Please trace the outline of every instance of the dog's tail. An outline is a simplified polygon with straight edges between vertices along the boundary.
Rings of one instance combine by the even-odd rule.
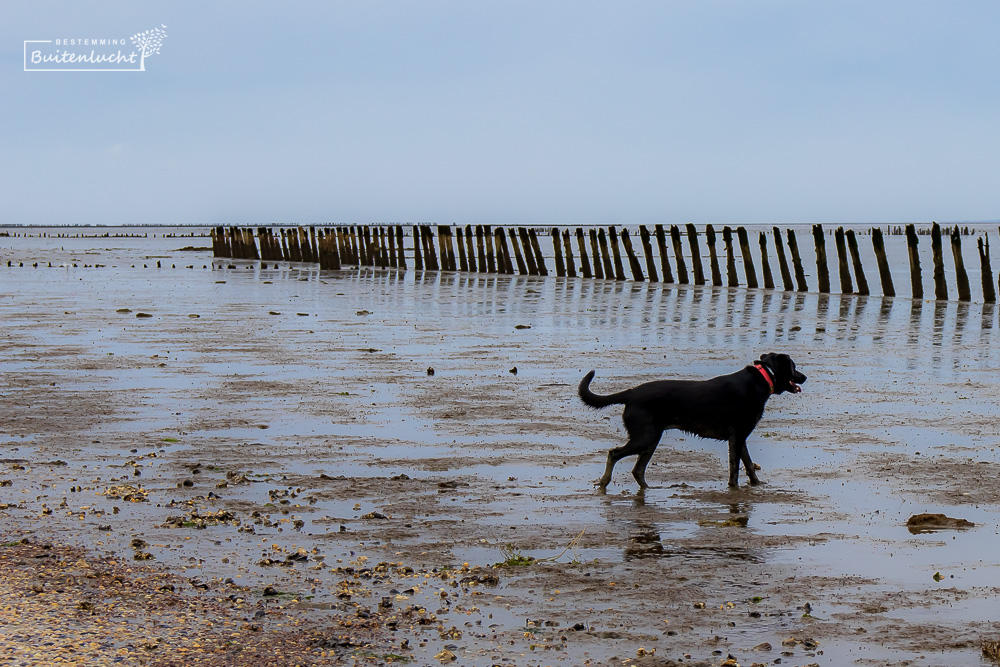
[[[590,390],[589,386],[595,375],[595,371],[592,370],[582,379],[578,389],[579,396],[584,403],[591,407],[598,408],[602,408],[609,405],[625,403],[627,391],[609,395],[599,395],[594,393]]]

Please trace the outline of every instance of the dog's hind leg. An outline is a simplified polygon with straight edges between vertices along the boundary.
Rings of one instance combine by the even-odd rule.
[[[634,478],[639,485],[641,489],[647,489],[648,485],[645,480],[645,470],[656,449],[657,445],[654,445],[640,453],[632,470],[632,474]]]
[[[657,446],[661,432],[647,427],[640,430],[635,428],[629,429],[628,425],[633,421],[627,418],[626,427],[630,434],[630,439],[625,445],[609,450],[606,468],[604,473],[596,483],[599,488],[605,489],[610,482],[615,464],[623,458],[633,455],[638,455],[639,459],[633,469],[633,476],[642,488],[647,488],[644,478],[644,470]]]

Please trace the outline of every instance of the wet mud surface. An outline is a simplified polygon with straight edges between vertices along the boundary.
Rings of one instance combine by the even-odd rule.
[[[361,270],[333,272],[212,261],[206,252],[177,252],[187,241],[89,241],[93,248],[19,248],[20,239],[4,239],[0,302],[5,334],[0,342],[0,508],[6,613],[0,617],[0,639],[12,664],[51,664],[66,646],[38,641],[22,627],[41,603],[82,643],[86,624],[102,618],[119,639],[87,647],[80,665],[122,660],[139,664],[260,664],[269,640],[303,664],[342,664],[603,665],[738,664],[981,665],[981,640],[1000,637],[996,613],[1000,590],[1000,479],[997,475],[998,316],[990,306],[593,281]],[[623,460],[606,495],[593,489],[609,448],[625,441],[618,412],[586,409],[574,392],[583,373],[596,368],[595,391],[605,393],[656,378],[700,378],[734,371],[768,350],[789,353],[809,379],[802,394],[774,396],[748,444],[765,485],[728,489],[725,444],[667,432],[646,474],[651,488],[640,495]],[[971,521],[974,527],[911,534],[906,519],[928,512]],[[112,577],[122,575],[137,599],[124,603]],[[205,618],[235,634],[205,633],[196,619]],[[151,622],[164,607],[189,613]]]

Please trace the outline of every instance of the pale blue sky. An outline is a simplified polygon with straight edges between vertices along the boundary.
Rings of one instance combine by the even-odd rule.
[[[417,221],[500,224],[639,224],[687,222],[874,222],[1000,219],[1000,3],[991,2],[711,2],[402,2],[123,2],[70,1],[0,3],[0,224],[232,223]],[[23,40],[129,35],[166,23],[168,36],[143,73],[23,72]]]

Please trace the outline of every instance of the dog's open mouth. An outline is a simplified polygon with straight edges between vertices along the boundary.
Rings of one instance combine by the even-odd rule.
[[[789,381],[789,385],[792,392],[795,393],[801,393],[802,389],[800,385],[792,381]]]

